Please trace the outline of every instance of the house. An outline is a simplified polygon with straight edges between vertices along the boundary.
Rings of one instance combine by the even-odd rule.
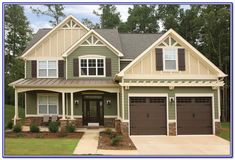
[[[220,87],[224,85],[223,79],[226,75],[204,56],[177,33],[171,29],[163,34],[136,34],[120,33],[115,29],[89,29],[80,22],[74,16],[67,16],[62,22],[52,29],[40,29],[28,45],[26,49],[20,57],[25,63],[25,77],[10,84],[15,90],[15,123],[20,118],[18,115],[18,93],[25,93],[25,116],[30,123],[36,123],[41,124],[43,116],[48,115],[50,116],[55,115],[59,117],[61,128],[64,128],[67,121],[72,121],[78,127],[95,126],[114,127],[118,130],[127,135],[180,135],[203,134],[214,134],[219,131],[221,113],[220,108]]]

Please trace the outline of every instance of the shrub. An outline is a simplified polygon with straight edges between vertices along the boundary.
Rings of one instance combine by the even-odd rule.
[[[70,133],[76,132],[75,131],[76,128],[74,124],[70,123],[69,122],[66,126],[66,131]]]
[[[49,124],[49,128],[50,132],[54,133],[58,132],[59,128],[59,126],[58,122],[50,122]]]
[[[22,129],[20,124],[16,124],[13,128],[13,131],[17,133],[21,132]]]
[[[116,145],[121,141],[122,137],[123,136],[119,135],[114,137],[111,139],[111,145],[114,146]]]
[[[113,133],[111,128],[106,128],[104,132],[106,133],[104,134],[108,134],[110,137],[112,134]]]
[[[30,127],[30,132],[37,133],[40,131],[38,126],[35,124],[31,124]]]
[[[10,120],[7,124],[6,128],[8,129],[12,129],[13,126],[13,122],[11,121]]]
[[[25,136],[23,133],[17,133],[16,137],[17,136],[19,138],[21,138]]]

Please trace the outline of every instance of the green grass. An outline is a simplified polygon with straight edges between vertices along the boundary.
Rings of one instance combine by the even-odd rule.
[[[13,119],[15,113],[15,109],[14,106],[5,104],[5,108],[4,109],[5,113],[4,115],[4,119],[5,127],[7,123]],[[19,107],[19,117],[23,119],[24,119],[25,115],[25,109],[23,107]]]
[[[226,122],[222,123],[221,124],[221,130],[219,135],[218,136],[227,140],[230,141],[230,123]]]
[[[33,138],[29,139],[23,138],[6,138],[5,141],[5,155],[71,155],[76,146],[78,142],[78,139],[39,139]]]

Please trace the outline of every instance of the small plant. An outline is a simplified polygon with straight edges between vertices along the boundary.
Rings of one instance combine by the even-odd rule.
[[[44,138],[44,135],[39,133],[34,137],[37,138]]]
[[[111,145],[114,146],[116,145],[121,141],[122,137],[121,135],[118,135],[114,137],[111,139]]]
[[[49,124],[49,128],[50,132],[54,133],[58,132],[59,128],[59,124],[56,122],[50,122]]]
[[[10,120],[7,124],[6,128],[8,129],[12,129],[13,126],[13,122],[11,121]]]
[[[17,133],[21,132],[22,128],[20,124],[16,124],[13,128],[13,131]]]
[[[113,134],[111,133],[113,133],[111,128],[106,128],[104,132],[106,132],[104,133],[110,136]]]
[[[31,124],[30,127],[30,132],[37,133],[40,131],[39,127],[35,124]]]
[[[25,136],[23,133],[17,133],[16,137],[17,136],[19,138],[21,138]]]
[[[74,124],[70,123],[69,122],[66,126],[66,131],[70,133],[71,133],[75,132],[76,126]]]

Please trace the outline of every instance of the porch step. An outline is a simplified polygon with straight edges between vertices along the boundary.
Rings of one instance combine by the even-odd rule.
[[[87,126],[87,129],[99,129],[101,127],[97,126]]]

